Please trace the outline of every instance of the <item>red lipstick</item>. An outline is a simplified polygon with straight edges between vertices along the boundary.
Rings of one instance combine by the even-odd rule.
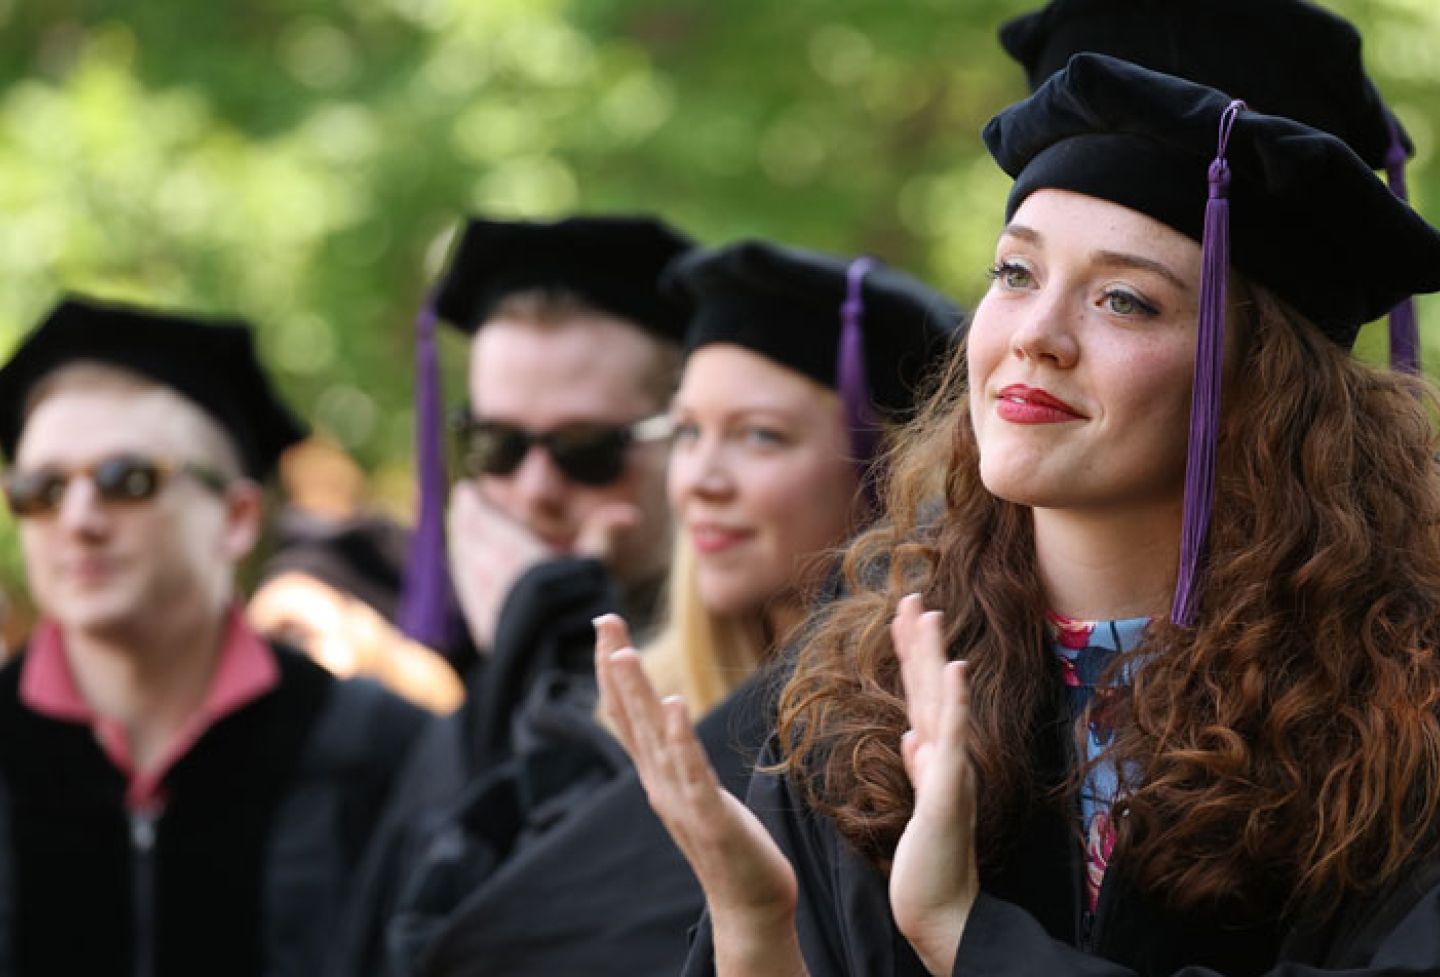
[[[1000,391],[996,410],[999,417],[1012,423],[1033,424],[1063,423],[1086,418],[1083,414],[1070,405],[1039,388],[1033,388],[1020,384],[1011,384]]]

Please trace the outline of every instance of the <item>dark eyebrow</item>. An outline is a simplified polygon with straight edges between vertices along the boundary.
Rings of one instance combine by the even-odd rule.
[[[1152,272],[1159,275],[1180,290],[1188,293],[1191,289],[1180,277],[1163,264],[1154,260],[1131,254],[1111,251],[1100,251],[1095,254],[1095,264],[1108,267],[1135,268]]]

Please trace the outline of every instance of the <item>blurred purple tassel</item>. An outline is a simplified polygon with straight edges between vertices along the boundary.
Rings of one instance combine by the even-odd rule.
[[[432,299],[428,297],[416,320],[416,417],[417,475],[420,510],[412,537],[403,592],[397,617],[400,628],[409,638],[433,648],[444,648],[451,636],[451,592],[445,544],[445,511],[448,487],[443,441],[444,431],[436,333],[438,322]]]
[[[1393,308],[1389,316],[1390,360],[1392,369],[1415,373],[1421,371],[1419,326],[1413,298],[1407,298]],[[1390,188],[1396,197],[1403,201],[1409,201],[1406,174],[1407,154],[1398,127],[1393,118],[1387,115],[1391,139],[1386,158],[1386,171]]]
[[[864,277],[874,263],[870,258],[862,257],[854,260],[847,269],[847,296],[840,309],[842,326],[837,355],[837,384],[850,437],[852,455],[859,471],[863,490],[872,509],[877,502],[874,474],[871,469],[879,449],[880,437],[880,424],[873,407],[867,372],[864,347],[862,286]]]
[[[1206,208],[1202,249],[1202,272],[1186,477],[1180,563],[1171,615],[1172,622],[1183,627],[1193,626],[1198,610],[1214,496],[1216,443],[1219,429],[1228,279],[1230,260],[1229,203],[1230,167],[1225,157],[1231,130],[1245,103],[1235,99],[1221,116],[1217,154],[1209,169],[1209,197]]]

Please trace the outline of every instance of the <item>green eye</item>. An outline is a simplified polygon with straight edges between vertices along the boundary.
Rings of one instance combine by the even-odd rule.
[[[1138,316],[1147,317],[1157,315],[1157,308],[1131,292],[1121,289],[1112,289],[1103,295],[1103,304],[1113,314],[1125,317],[1134,317]]]

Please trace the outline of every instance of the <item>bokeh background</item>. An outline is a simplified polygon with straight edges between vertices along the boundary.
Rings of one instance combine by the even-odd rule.
[[[407,513],[412,439],[410,321],[463,213],[547,218],[572,211],[656,211],[707,243],[754,235],[845,253],[871,252],[934,283],[969,305],[978,297],[1008,183],[983,154],[977,131],[992,112],[1025,94],[1022,76],[994,42],[999,23],[1039,3],[1013,0],[545,0],[0,0],[0,357],[7,354],[64,290],[241,315],[260,325],[263,350],[295,407],[362,465],[373,504]],[[1433,0],[1323,0],[1363,29],[1370,71],[1419,146],[1410,184],[1418,208],[1440,221],[1440,4]],[[14,526],[0,510],[0,590],[24,607]],[[1427,360],[1440,369],[1440,302],[1421,302]],[[460,390],[461,346],[447,342],[450,399]],[[1383,328],[1370,327],[1359,344],[1363,356],[1384,358]]]

